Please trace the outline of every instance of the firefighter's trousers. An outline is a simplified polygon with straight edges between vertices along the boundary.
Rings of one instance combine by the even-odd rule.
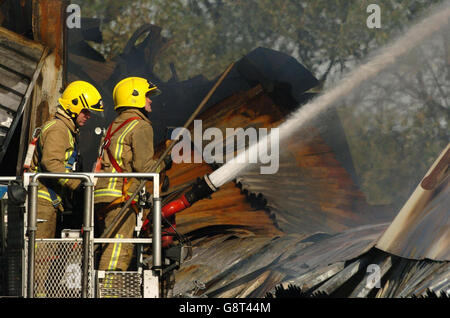
[[[55,238],[56,231],[57,217],[58,209],[54,207],[50,201],[38,197],[37,212],[37,227],[36,238]]]
[[[55,256],[56,249],[54,245],[50,244],[37,244],[36,247],[35,270],[35,297],[51,297],[55,292],[55,286],[51,286],[50,272],[49,271]],[[58,212],[58,209],[53,206],[51,202],[41,198],[38,198],[37,207],[37,227],[36,238],[55,238]]]
[[[127,271],[132,259],[134,248],[133,244],[125,243],[112,243],[108,244],[104,244],[102,248],[102,253],[99,265],[99,270],[114,271]],[[136,215],[133,209],[130,206],[129,211],[128,218],[122,220],[116,227],[114,238],[133,238],[133,234],[136,223]],[[110,226],[115,217],[117,216],[123,205],[119,205],[107,211],[104,210],[108,204],[106,203],[99,203],[95,204],[96,219],[103,220],[104,223],[102,231]]]

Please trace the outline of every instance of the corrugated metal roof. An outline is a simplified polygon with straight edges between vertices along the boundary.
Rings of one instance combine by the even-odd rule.
[[[209,297],[263,297],[281,283],[302,285],[308,284],[313,287],[341,271],[344,267],[345,262],[354,259],[370,250],[376,239],[386,228],[388,224],[381,224],[376,226],[366,226],[353,229],[335,236],[294,234],[271,237],[239,233],[199,238],[193,241],[193,255],[191,259],[183,264],[177,273],[174,294],[189,295],[194,287],[193,282],[199,280],[205,283],[206,289],[196,295],[205,294]]]
[[[450,269],[450,263],[427,260],[412,260],[399,257],[374,248],[352,260],[345,263],[336,261],[330,264],[320,264],[318,268],[308,271],[304,274],[294,279],[286,280],[268,293],[272,297],[336,297],[340,298],[345,297],[355,298],[368,297],[384,298],[417,297],[450,297],[450,283],[449,279]]]

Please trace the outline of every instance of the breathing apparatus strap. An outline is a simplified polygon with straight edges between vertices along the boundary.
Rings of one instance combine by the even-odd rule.
[[[125,121],[120,125],[111,133],[113,123],[110,125],[107,132],[99,154],[98,160],[96,161],[100,162],[103,156],[104,149],[105,150],[111,163],[117,172],[120,173],[124,171],[117,162],[112,154],[110,149],[111,141],[112,136],[123,127],[132,121],[142,119],[139,117],[132,117]],[[129,187],[127,178],[124,178],[124,181],[122,189],[122,197],[118,198],[112,202],[107,206],[105,210],[109,209],[113,206],[120,204],[128,199],[129,197],[127,192]],[[99,171],[102,165],[96,164],[95,172]]]
[[[58,196],[55,190],[50,187],[48,181],[42,180],[41,182],[45,185],[50,196],[52,203],[52,204],[56,209],[62,202],[61,200]],[[73,170],[73,165],[77,162],[78,156],[78,149],[77,144],[75,141],[73,151],[65,166],[66,170],[67,169]],[[38,157],[39,167],[38,169],[41,170],[40,165],[40,163],[42,159],[42,151],[41,146],[39,141],[39,137],[37,137],[31,142],[35,145]]]

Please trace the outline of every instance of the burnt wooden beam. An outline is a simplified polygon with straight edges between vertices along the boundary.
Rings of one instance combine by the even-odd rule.
[[[18,136],[20,132],[15,131],[21,119],[23,113],[27,108],[35,83],[43,65],[43,56],[46,54],[43,46],[9,30],[0,27],[0,127],[2,128],[0,134],[0,164],[4,161],[6,165],[11,165],[12,162],[20,161],[20,158],[16,158],[17,150],[21,145],[21,143],[11,141]],[[6,154],[9,149],[11,150],[8,156]],[[8,167],[3,172],[12,168]],[[15,172],[9,171],[10,175]]]
[[[45,48],[42,54],[41,60],[40,60],[34,73],[30,83],[25,93],[23,102],[23,106],[20,110],[21,114],[23,114],[22,131],[21,130],[20,145],[18,155],[16,171],[16,175],[21,175],[24,159],[25,154],[26,140],[28,133],[30,133],[28,124],[30,119],[32,93],[34,89],[39,76],[40,76],[42,68],[49,51],[49,49]]]

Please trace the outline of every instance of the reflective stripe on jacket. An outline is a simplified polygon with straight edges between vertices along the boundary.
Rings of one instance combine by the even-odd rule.
[[[73,156],[76,149],[76,136],[78,132],[72,119],[69,118],[59,107],[53,119],[44,124],[41,131],[36,149],[33,158],[31,169],[35,172],[66,173],[74,172]],[[54,190],[59,200],[61,200],[61,196],[65,195],[65,191],[73,191],[78,187],[81,181],[73,179],[60,178],[56,180],[45,180],[39,184],[38,197],[52,202],[51,196],[47,188],[47,186]]]
[[[149,120],[138,108],[129,108],[120,112],[119,116],[113,121],[112,130],[113,131],[129,118],[135,117],[139,117],[139,120],[133,120],[120,129],[111,137],[110,150],[114,158],[123,170],[123,172],[147,172],[155,162],[153,159],[154,152],[153,145],[153,129]],[[123,178],[99,178],[94,193],[95,203],[107,202],[111,202],[117,198],[122,196]],[[117,172],[111,163],[109,159],[106,151],[104,151],[101,163],[101,170],[98,172]],[[137,187],[137,182],[129,188],[128,193],[132,194]]]

